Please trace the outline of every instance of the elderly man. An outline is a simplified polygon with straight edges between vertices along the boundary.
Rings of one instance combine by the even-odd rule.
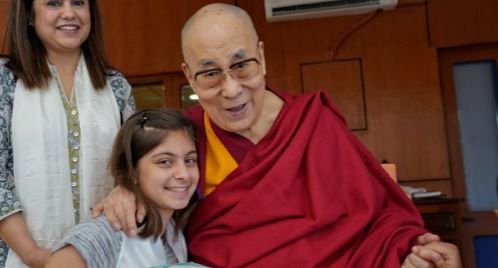
[[[279,267],[283,266],[306,267],[398,267],[416,241],[420,244],[406,260],[403,267],[416,267],[439,261],[441,266],[459,260],[449,247],[432,235],[424,235],[423,223],[416,209],[366,149],[349,131],[342,117],[323,93],[313,93],[297,97],[268,88],[265,83],[266,70],[263,43],[259,40],[251,20],[247,13],[237,7],[223,4],[211,4],[197,11],[186,24],[182,32],[182,45],[185,62],[181,67],[198,97],[201,105],[185,112],[195,123],[199,132],[199,162],[201,173],[200,191],[203,195],[191,217],[187,233],[191,255],[194,261],[214,267]],[[96,210],[106,209],[106,216],[119,227],[117,217],[125,229],[136,228],[133,213],[120,210],[128,205],[133,212],[133,202],[119,203],[130,195],[119,188]]]

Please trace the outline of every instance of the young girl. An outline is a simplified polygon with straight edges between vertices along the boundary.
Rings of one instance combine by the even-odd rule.
[[[198,182],[199,175],[193,125],[178,112],[166,109],[156,110],[147,110],[137,113],[128,119],[120,129],[115,141],[109,165],[110,170],[117,184],[134,193],[146,206],[147,216],[139,230],[138,237],[128,237],[122,232],[115,232],[103,215],[73,228],[57,247],[46,267],[149,267],[187,261],[187,249],[185,239],[181,231],[186,223],[189,211],[195,201],[194,193]]]

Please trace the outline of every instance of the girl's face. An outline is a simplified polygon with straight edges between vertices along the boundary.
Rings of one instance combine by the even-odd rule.
[[[176,210],[185,208],[188,204],[190,199],[196,188],[199,178],[199,173],[197,163],[197,154],[194,142],[190,138],[184,130],[170,131],[160,144],[141,158],[138,163],[138,178],[137,182],[143,194],[155,204],[163,217],[171,217],[172,213]]]
[[[38,36],[47,50],[48,54],[56,53],[79,52],[82,44],[88,37],[91,26],[91,20],[88,0],[34,0],[33,7],[34,17],[33,26]]]

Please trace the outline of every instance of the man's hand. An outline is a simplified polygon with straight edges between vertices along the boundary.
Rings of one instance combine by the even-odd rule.
[[[441,240],[439,236],[431,233],[426,233],[422,235],[421,234],[418,238],[417,236],[417,244],[421,246],[423,246],[430,243],[435,242],[440,242]]]
[[[116,186],[108,196],[95,207],[92,210],[92,216],[96,217],[104,213],[112,227],[116,230],[124,230],[129,235],[134,237],[137,233],[137,222],[141,223],[146,215],[144,204],[136,202],[135,194],[120,186]]]
[[[460,255],[458,249],[455,245],[449,243],[441,242],[432,242],[422,246],[414,246],[412,249],[412,253],[408,255],[401,267],[404,268],[429,268],[433,267],[442,268],[461,268],[462,266]]]
[[[401,268],[435,268],[436,266],[433,262],[418,256],[416,253],[412,252],[405,259],[401,266]],[[434,256],[434,258],[439,258],[440,256],[441,255],[437,254],[438,257]]]
[[[412,250],[412,253],[407,256],[404,261],[401,267],[404,268],[430,268],[437,267],[429,260],[427,260],[419,256],[415,253]],[[429,244],[429,243],[438,242],[440,241],[440,237],[434,234],[430,233],[426,233],[417,237],[417,245],[419,246],[423,246]]]

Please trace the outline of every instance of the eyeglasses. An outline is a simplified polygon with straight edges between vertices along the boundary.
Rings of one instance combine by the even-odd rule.
[[[260,62],[255,58],[250,58],[235,63],[229,66],[229,69],[225,71],[220,68],[216,68],[204,70],[195,73],[194,79],[198,86],[202,88],[208,89],[217,87],[221,85],[226,77],[226,74],[230,75],[231,78],[240,82],[244,82],[253,78],[258,74]]]

